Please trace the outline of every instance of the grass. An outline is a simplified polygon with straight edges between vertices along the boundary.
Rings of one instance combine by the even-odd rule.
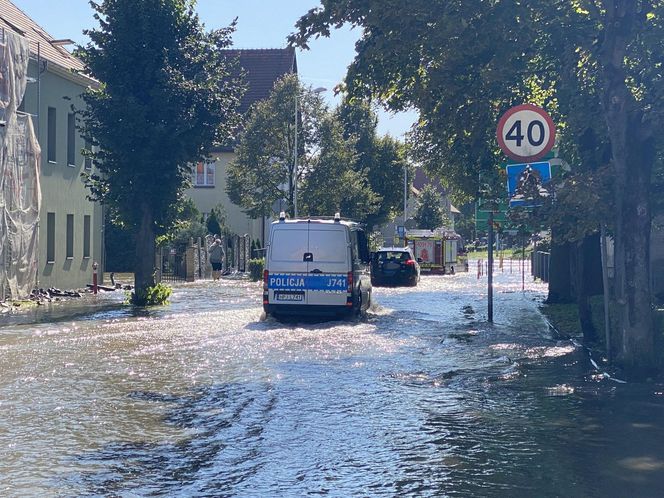
[[[572,337],[582,337],[582,332],[579,320],[577,303],[557,304],[544,304],[541,308],[542,312],[561,335]],[[590,301],[593,323],[595,327],[597,335],[602,345],[604,342],[604,319],[603,296],[591,296]]]
[[[521,249],[506,249],[499,251],[494,251],[494,259],[498,260],[502,254],[503,259],[510,259],[521,260],[523,254]],[[485,248],[485,250],[472,251],[472,250],[468,252],[468,259],[488,259],[488,252]],[[527,250],[525,252],[525,259],[529,259],[531,251]]]

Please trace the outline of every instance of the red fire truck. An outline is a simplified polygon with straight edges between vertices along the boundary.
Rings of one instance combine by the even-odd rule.
[[[440,228],[434,230],[410,229],[406,231],[406,242],[413,252],[421,267],[421,271],[440,274],[453,274],[459,271],[468,271],[468,264],[461,237],[452,230]]]

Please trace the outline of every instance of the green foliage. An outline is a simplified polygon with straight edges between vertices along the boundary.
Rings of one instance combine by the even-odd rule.
[[[344,217],[359,220],[364,220],[368,214],[375,211],[381,199],[371,189],[364,173],[353,168],[354,158],[353,140],[344,140],[341,125],[333,115],[329,115],[322,120],[318,131],[320,143],[320,152],[315,158],[312,170],[305,178],[301,191],[301,214],[312,216],[330,216],[339,211]]]
[[[135,254],[135,244],[133,236],[130,230],[112,215],[111,209],[105,211],[104,239],[105,247],[105,257],[104,266],[105,271],[114,272],[131,272],[134,266]]]
[[[288,75],[276,83],[268,99],[257,103],[252,107],[236,150],[236,159],[228,167],[227,192],[232,202],[242,207],[249,216],[256,218],[272,213],[272,206],[277,200],[285,199],[293,216],[295,180],[299,182],[312,167],[320,145],[317,133],[325,111],[321,97],[310,89],[301,87],[296,76]],[[297,139],[298,147],[298,167],[295,173],[294,163],[296,98],[298,111]]]
[[[206,221],[207,233],[218,236],[222,234],[226,219],[226,216],[224,208],[222,204],[218,204],[215,208],[212,209]]]
[[[431,185],[427,185],[421,190],[416,213],[414,217],[417,224],[417,228],[431,230],[442,227],[449,221],[446,216],[444,208],[442,204],[442,195]]]
[[[383,234],[379,231],[375,231],[369,233],[368,239],[369,251],[374,252],[378,251],[382,245],[383,241]]]
[[[343,0],[336,2],[323,2],[322,8],[310,11],[297,22],[298,32],[290,37],[291,42],[306,47],[308,40],[319,35],[328,36],[331,29],[348,23],[363,29],[363,35],[356,47],[357,55],[350,67],[346,79],[346,88],[351,96],[357,98],[377,98],[393,111],[417,108],[421,117],[409,142],[414,159],[430,171],[439,173],[446,187],[452,187],[455,202],[473,199],[478,189],[478,173],[495,171],[500,164],[495,137],[495,124],[500,113],[518,101],[517,93],[527,85],[514,76],[527,71],[528,56],[535,51],[532,28],[541,24],[533,19],[526,5],[512,2],[468,2],[437,0],[394,1],[387,5],[381,0]]]
[[[138,306],[148,306],[168,304],[168,300],[172,293],[172,288],[162,283],[146,288],[136,288],[131,295],[130,300],[131,304]]]
[[[368,230],[381,225],[395,217],[397,213],[402,212],[403,198],[403,179],[405,169],[410,169],[403,144],[389,136],[379,137],[376,131],[377,117],[368,102],[357,99],[345,98],[334,113],[343,124],[344,138],[354,143],[355,157],[353,169],[366,175],[369,187],[377,195],[379,200],[374,209],[360,220],[366,223]],[[407,178],[413,178],[410,171]]]
[[[329,36],[330,30],[349,24],[363,30],[344,84],[352,97],[377,99],[394,111],[413,107],[420,111],[420,119],[409,141],[414,159],[431,171],[438,171],[452,191],[455,202],[472,199],[480,188],[480,173],[492,187],[500,184],[498,171],[503,158],[495,139],[495,126],[499,116],[513,105],[531,101],[549,110],[557,124],[560,150],[573,170],[556,183],[558,197],[552,222],[568,238],[577,238],[596,229],[598,220],[614,223],[616,274],[614,290],[619,313],[620,340],[613,343],[620,361],[629,368],[654,367],[652,323],[649,311],[652,299],[648,289],[652,194],[661,183],[664,160],[663,134],[657,132],[664,123],[664,89],[661,69],[664,58],[664,2],[561,1],[545,0],[535,2],[436,0],[339,0],[311,10],[297,22],[297,31],[289,40],[305,48],[312,37]],[[600,170],[609,163],[605,173],[613,178],[606,187]],[[560,201],[565,197],[572,202],[567,206]]]
[[[177,205],[175,209],[177,217],[168,231],[156,239],[157,246],[164,246],[169,245],[174,246],[180,250],[184,250],[188,246],[191,239],[195,241],[200,237],[203,238],[207,235],[207,228],[200,220],[201,216],[193,201],[189,198],[182,198]]]
[[[260,240],[256,239],[251,241],[251,258],[255,259],[259,257],[261,254],[262,246]]]
[[[299,114],[298,139],[298,167],[297,178],[299,194],[299,215],[333,215],[338,210],[343,216],[366,222],[370,227],[384,222],[393,217],[401,204],[403,171],[407,164],[402,144],[389,137],[379,138],[376,133],[377,117],[368,104],[347,100],[332,114],[325,108],[319,96],[309,89],[300,87],[295,76],[286,76],[276,84],[270,98],[254,106],[237,150],[237,160],[230,165],[227,190],[232,201],[254,217],[271,214],[274,202],[285,199],[292,216],[295,178],[293,174],[294,120],[295,93],[297,92]]]
[[[250,259],[248,263],[249,263],[249,271],[250,277],[252,281],[260,281],[263,277],[263,272],[264,268],[265,260],[264,258],[259,258],[257,259]]]
[[[136,285],[140,287],[152,285],[151,269],[154,259],[154,237],[168,229],[178,216],[177,203],[191,177],[191,164],[206,157],[214,145],[231,141],[238,119],[236,111],[243,89],[242,84],[233,77],[235,64],[222,50],[230,46],[234,24],[227,28],[206,32],[193,10],[194,0],[103,0],[99,3],[91,2],[99,27],[85,31],[91,42],[76,51],[85,64],[89,75],[101,82],[99,86],[88,89],[83,96],[87,108],[78,111],[84,138],[95,147],[92,155],[96,171],[84,176],[92,199],[101,201],[110,206],[136,238],[139,258],[136,262]]]

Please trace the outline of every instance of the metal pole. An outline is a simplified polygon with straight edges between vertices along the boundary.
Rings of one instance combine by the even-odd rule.
[[[610,363],[611,359],[611,346],[610,327],[609,304],[609,300],[610,296],[609,292],[608,271],[608,264],[607,241],[605,227],[603,223],[600,225],[601,245],[602,269],[603,291],[604,311],[605,333],[605,337],[607,358]]]
[[[404,166],[404,227],[405,227],[407,219],[407,168],[408,167]]]
[[[493,241],[494,237],[493,226],[493,211],[490,211],[488,217],[488,266],[487,270],[488,282],[488,322],[493,323]]]
[[[525,291],[525,235],[526,234],[522,235],[522,259],[521,263],[522,283],[522,291]]]
[[[295,110],[295,125],[294,148],[294,160],[293,183],[293,192],[294,214],[296,219],[298,215],[297,194],[297,180],[298,158],[298,88],[300,82],[296,81],[295,94],[294,93]]]
[[[40,132],[40,128],[41,94],[41,60],[40,41],[37,44],[37,112],[36,110],[37,118],[37,133],[38,141],[41,140]]]

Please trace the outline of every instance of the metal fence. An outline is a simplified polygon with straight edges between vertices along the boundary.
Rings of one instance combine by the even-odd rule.
[[[208,250],[213,238],[208,237],[203,239],[190,240],[189,244],[185,247],[170,246],[160,247],[157,254],[156,266],[158,270],[157,275],[157,281],[172,282],[194,281],[211,277],[211,268]],[[251,238],[247,235],[240,236],[235,235],[227,237],[220,237],[225,251],[224,273],[246,273],[249,269],[248,261],[251,255]]]
[[[549,283],[549,274],[550,252],[537,251],[532,253],[531,258],[531,273],[534,278],[539,278],[542,282]]]
[[[186,279],[185,253],[177,248],[175,247],[168,246],[159,248],[159,272],[160,280],[166,282],[178,282],[185,281]]]

